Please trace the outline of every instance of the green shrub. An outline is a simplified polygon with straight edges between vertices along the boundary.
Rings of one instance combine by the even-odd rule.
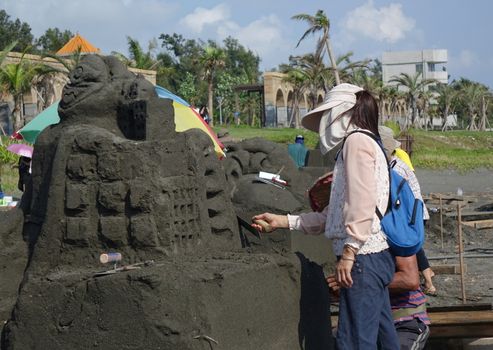
[[[1,136],[0,143],[0,183],[4,192],[10,194],[18,192],[17,187],[18,173],[15,167],[19,160],[19,156],[11,152],[6,149],[9,145],[15,143],[19,142],[8,137]]]

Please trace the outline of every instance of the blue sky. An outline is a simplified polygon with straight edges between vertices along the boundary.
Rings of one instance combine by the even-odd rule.
[[[207,0],[201,1],[179,0],[0,0],[0,9],[4,9],[13,18],[18,18],[30,24],[36,38],[51,26],[78,32],[106,54],[115,51],[127,53],[126,36],[129,35],[138,40],[145,49],[149,41],[163,33],[178,33],[187,38],[199,38],[220,41],[230,34],[261,57],[261,70],[268,70],[282,63],[286,63],[290,54],[301,54],[311,51],[315,44],[315,37],[296,49],[295,45],[306,28],[306,24],[289,19],[297,13],[315,14],[318,9],[323,9],[331,21],[331,34],[334,49],[337,55],[353,50],[355,59],[370,58],[381,58],[382,51],[418,50],[435,48],[448,50],[448,71],[452,79],[464,77],[493,87],[493,47],[489,38],[493,31],[493,0],[397,0],[393,1],[379,0],[308,0],[304,1],[280,0],[239,0],[225,1]]]

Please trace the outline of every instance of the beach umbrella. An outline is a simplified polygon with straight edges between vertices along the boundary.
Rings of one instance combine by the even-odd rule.
[[[34,144],[35,141],[40,132],[48,126],[53,124],[57,124],[60,120],[58,113],[58,101],[57,101],[44,110],[22,128],[13,134],[12,137],[18,139],[22,139],[30,143]]]
[[[33,147],[30,146],[22,143],[17,144],[13,143],[15,144],[10,144],[7,148],[7,150],[20,156],[31,158],[32,158],[33,151]]]
[[[156,92],[159,97],[172,99],[175,112],[175,128],[177,132],[180,132],[194,128],[202,130],[210,137],[213,142],[215,151],[219,158],[225,157],[224,146],[219,140],[216,134],[191,105],[180,97],[174,94],[162,87],[156,85]]]
[[[172,99],[175,112],[175,131],[182,132],[194,128],[204,131],[212,140],[216,154],[221,158],[225,155],[223,151],[224,147],[215,133],[203,119],[191,106],[188,102],[164,88],[159,86],[155,86],[155,90],[159,97]],[[33,144],[40,132],[50,125],[57,124],[60,120],[58,113],[58,101],[57,101],[37,115],[37,116],[22,128],[11,136],[18,139],[23,139]]]

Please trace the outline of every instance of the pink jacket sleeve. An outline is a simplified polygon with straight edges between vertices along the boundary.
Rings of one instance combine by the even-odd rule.
[[[318,235],[319,234],[324,233],[327,216],[328,209],[329,205],[321,212],[315,212],[303,213],[299,215],[288,215],[289,228],[292,230],[298,230],[308,234]]]
[[[364,243],[369,238],[374,217],[377,199],[376,189],[375,168],[376,156],[375,141],[369,137],[361,133],[356,133],[347,138],[343,150],[343,155],[346,178],[347,190],[343,213],[345,226],[348,236],[346,243],[359,250]]]

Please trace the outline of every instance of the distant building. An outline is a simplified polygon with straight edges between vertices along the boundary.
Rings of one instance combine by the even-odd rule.
[[[263,77],[263,82],[259,84],[247,85],[239,85],[234,88],[236,92],[251,92],[259,93],[261,97],[261,104],[260,108],[261,114],[261,125],[265,127],[287,127],[294,126],[294,119],[296,115],[301,119],[310,109],[314,108],[323,102],[324,91],[318,90],[315,96],[311,96],[310,91],[305,91],[298,98],[297,104],[295,101],[295,91],[292,85],[285,80],[286,74],[278,72],[264,72]]]
[[[448,73],[446,67],[448,61],[447,56],[447,50],[443,49],[429,49],[431,50],[411,51],[406,51],[384,52],[382,56],[382,75],[384,86],[395,85],[397,84],[390,82],[391,79],[398,76],[402,73],[406,73],[413,76],[417,73],[421,73],[421,79],[434,79],[442,83],[448,84]]]

